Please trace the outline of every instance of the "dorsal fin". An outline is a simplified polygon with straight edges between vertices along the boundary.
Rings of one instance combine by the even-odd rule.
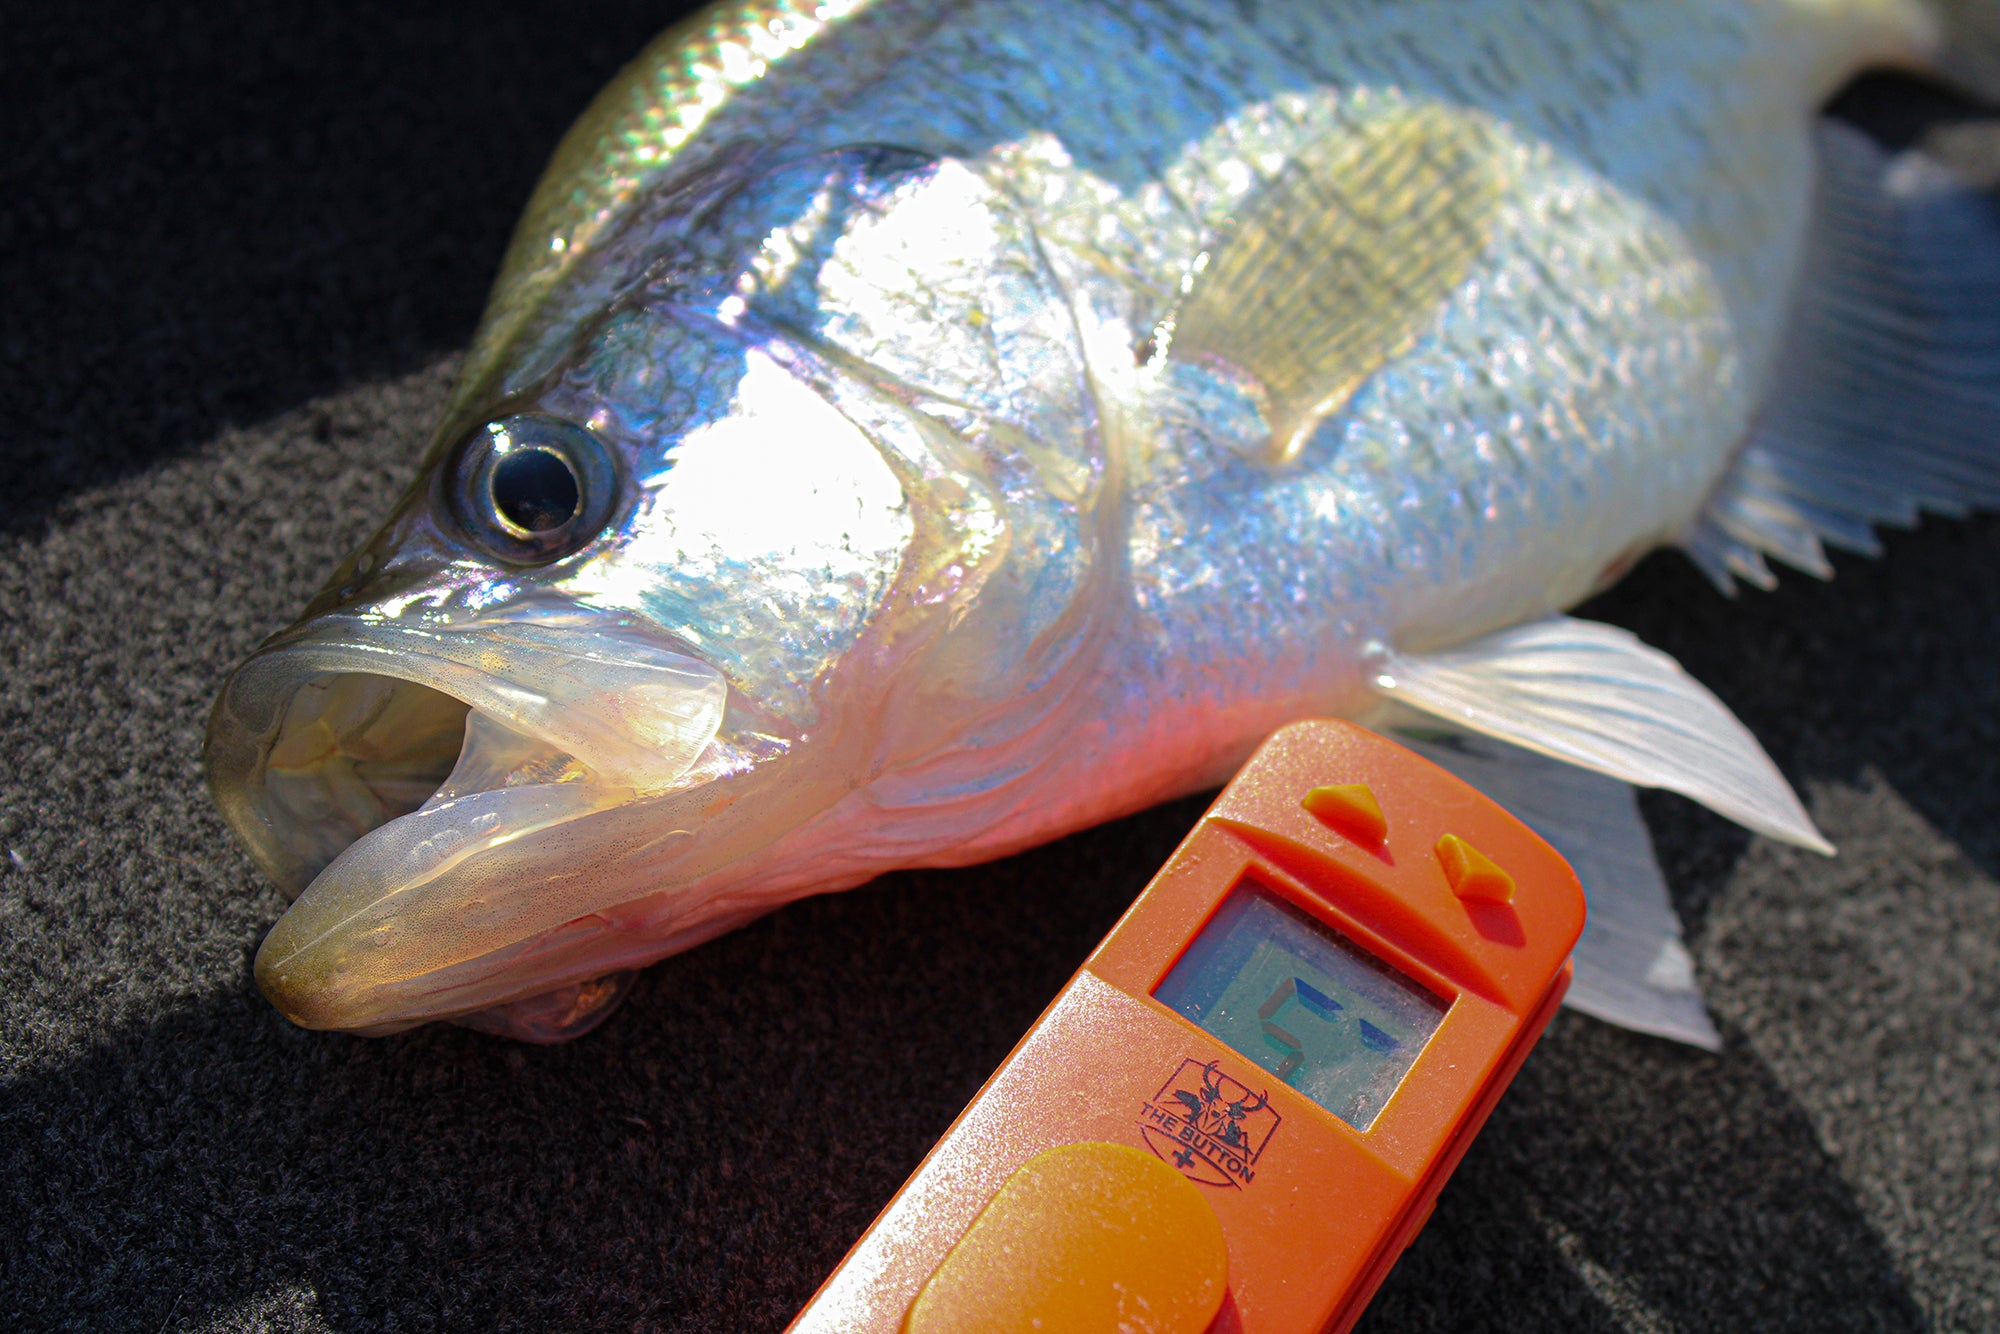
[[[1740,456],[1680,545],[1725,592],[1733,592],[1736,578],[1766,589],[1775,585],[1767,554],[1823,579],[1833,573],[1822,544],[1876,554],[1872,524],[1912,525],[1920,508],[1947,514],[2000,504],[2000,231],[2000,206],[1939,161],[1914,150],[1894,156],[1854,129],[1824,121],[1817,136],[1820,169],[1814,225],[1792,321],[1769,401]]]
[[[1162,329],[1171,356],[1219,362],[1252,378],[1261,392],[1275,462],[1294,458],[1320,420],[1340,407],[1370,374],[1415,342],[1484,249],[1501,196],[1497,163],[1482,125],[1465,113],[1418,105],[1395,109],[1309,143],[1240,207],[1233,225],[1197,258],[1183,281],[1183,297]]]

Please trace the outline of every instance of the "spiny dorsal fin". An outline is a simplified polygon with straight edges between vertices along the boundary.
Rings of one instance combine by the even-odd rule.
[[[1372,684],[1387,697],[1475,731],[1633,783],[1676,791],[1753,830],[1829,855],[1833,852],[1761,746],[1720,700],[1685,673],[1672,658],[1617,627],[1556,615],[1496,632],[1444,652],[1426,654],[1382,653]]]
[[[1254,378],[1262,393],[1276,463],[1294,458],[1319,421],[1340,407],[1371,374],[1415,342],[1486,245],[1500,197],[1499,169],[1483,126],[1466,114],[1431,105],[1396,109],[1312,142],[1243,203],[1232,226],[1197,258],[1183,282],[1183,297],[1164,329],[1171,356],[1223,363]]]
[[[1814,224],[1792,320],[1769,400],[1741,454],[1680,545],[1726,593],[1738,578],[1764,589],[1776,585],[1766,555],[1824,579],[1832,574],[1822,543],[1873,555],[1878,551],[1871,524],[1913,525],[1919,508],[1948,514],[2000,504],[2000,206],[1941,162],[1916,150],[1894,156],[1852,128],[1826,121],[1816,136],[1820,167]]]

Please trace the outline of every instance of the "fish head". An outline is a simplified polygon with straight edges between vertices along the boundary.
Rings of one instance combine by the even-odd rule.
[[[895,476],[863,433],[779,362],[734,338],[647,330],[654,372],[680,372],[690,392],[655,396],[642,423],[595,394],[588,360],[537,398],[463,431],[298,623],[272,640],[231,677],[212,718],[205,761],[218,801],[264,870],[296,899],[258,952],[258,982],[283,1012],[305,1026],[379,1032],[514,1007],[523,997],[567,993],[555,1027],[567,1033],[609,994],[593,980],[632,962],[615,910],[674,891],[748,856],[837,797],[857,761],[841,753],[841,665],[866,656],[868,632],[912,545],[909,508]],[[607,331],[607,344],[639,337],[630,323]]]
[[[769,905],[689,900],[689,886],[728,887],[777,840],[840,800],[910,740],[880,726],[897,663],[968,594],[977,542],[940,539],[935,509],[838,402],[840,391],[788,349],[665,308],[626,311],[593,333],[579,358],[533,397],[452,434],[380,532],[349,560],[299,622],[269,641],[230,678],[213,713],[204,761],[217,801],[260,865],[295,900],[258,951],[257,980],[281,1011],[304,1026],[386,1032],[434,1019],[474,1017],[528,1035],[564,1036],[610,993],[593,979],[663,953],[658,920],[698,939]],[[552,993],[566,997],[553,1020],[545,1003],[523,1020],[520,1001]]]

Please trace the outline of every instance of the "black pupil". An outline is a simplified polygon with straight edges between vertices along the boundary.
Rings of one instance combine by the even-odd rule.
[[[570,521],[577,511],[580,497],[577,479],[569,464],[558,454],[540,447],[513,450],[497,461],[492,472],[491,493],[499,515],[518,528],[536,534],[552,532]]]

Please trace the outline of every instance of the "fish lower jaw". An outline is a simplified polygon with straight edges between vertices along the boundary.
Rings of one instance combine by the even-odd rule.
[[[288,1021],[308,1029],[345,1032],[362,1037],[389,1037],[433,1022],[444,1021],[540,1045],[570,1040],[590,1031],[609,1017],[629,991],[638,967],[608,968],[593,963],[584,970],[590,975],[572,981],[531,974],[534,980],[507,988],[501,994],[478,997],[476,980],[470,989],[443,985],[436,977],[427,988],[419,979],[406,979],[393,998],[384,997],[382,986],[327,986],[294,975],[282,966],[268,965],[260,952],[256,974],[261,989]]]
[[[256,960],[257,981],[277,1008],[300,1026],[379,1035],[433,1021],[458,1021],[533,1041],[558,1041],[594,1026],[622,992],[601,980],[670,953],[647,928],[637,905],[675,899],[696,918],[704,914],[706,888],[730,877],[730,865],[760,845],[755,811],[770,811],[782,799],[762,787],[765,775],[722,741],[669,792],[645,793],[585,771],[558,781],[467,787],[463,775],[479,770],[477,738],[497,732],[474,718],[468,727],[467,760],[424,806],[372,831],[329,863],[266,937]],[[544,751],[536,765],[557,767],[566,757]],[[509,780],[539,770],[507,768]],[[764,910],[731,916],[733,926]]]
[[[245,664],[229,682],[211,720],[205,761],[218,803],[265,870],[296,899],[258,951],[257,980],[281,1011],[308,1027],[377,1030],[442,1017],[427,1000],[431,975],[495,954],[605,904],[604,819],[703,781],[729,690],[715,669],[672,648],[642,625],[566,605],[539,616],[431,622],[346,612],[290,630]],[[662,843],[614,820],[622,846]],[[493,993],[486,1004],[519,998]]]
[[[468,717],[460,763],[424,804],[361,835],[322,869],[267,936],[257,955],[258,983],[283,1014],[307,1028],[367,1028],[389,990],[408,989],[439,968],[460,961],[468,944],[521,914],[534,885],[533,869],[568,824],[634,800],[631,788],[604,782],[562,752],[536,745],[475,710]]]
[[[284,955],[269,937],[256,962],[257,981],[277,1009],[300,1027],[348,1032],[361,1036],[387,1036],[432,1022],[450,1022],[538,1044],[567,1040],[595,1028],[621,1001],[638,969],[748,923],[796,894],[736,899],[708,894],[709,885],[694,883],[648,894],[641,888],[611,895],[623,900],[615,906],[584,913],[490,951],[424,969],[371,967],[364,951]]]

